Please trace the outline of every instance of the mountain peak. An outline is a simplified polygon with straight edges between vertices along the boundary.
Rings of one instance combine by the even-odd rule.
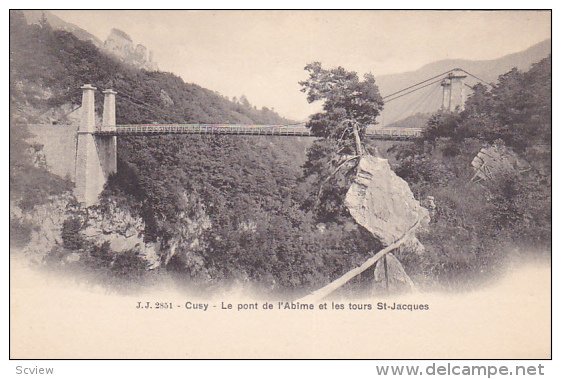
[[[140,44],[135,45],[132,39],[128,34],[121,30],[116,28],[113,28],[103,45],[103,50],[125,63],[138,68],[154,71],[158,69],[156,64],[153,60],[153,53],[147,49],[144,45]]]

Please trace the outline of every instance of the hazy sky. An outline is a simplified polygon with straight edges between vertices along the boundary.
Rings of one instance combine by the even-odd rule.
[[[299,90],[298,81],[306,78],[304,67],[308,62],[319,61],[326,67],[339,65],[360,73],[371,72],[376,76],[413,70],[433,61],[450,58],[479,59],[492,59],[527,48],[550,37],[550,14],[546,12],[532,12],[512,11],[508,12],[350,11],[161,11],[52,11],[58,16],[85,29],[102,40],[106,40],[111,28],[116,27],[128,33],[135,43],[142,43],[153,51],[160,70],[173,72],[185,80],[219,92],[230,97],[245,94],[252,104],[271,107],[283,115],[299,120],[304,118],[313,111]]]

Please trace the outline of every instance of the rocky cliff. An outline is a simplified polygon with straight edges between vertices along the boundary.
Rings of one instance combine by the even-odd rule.
[[[109,243],[110,250],[117,255],[130,250],[136,251],[141,259],[146,262],[146,269],[157,268],[160,264],[160,243],[147,243],[143,241],[144,223],[141,218],[119,208],[115,202],[110,202],[102,209],[98,207],[84,208],[76,203],[70,192],[50,197],[46,203],[35,207],[31,210],[24,211],[15,203],[10,204],[10,221],[30,225],[31,231],[28,243],[20,250],[29,262],[39,264],[45,263],[49,255],[58,256],[57,263],[62,264],[79,261],[85,258],[86,252],[79,250],[64,250],[64,225],[66,221],[73,219],[79,219],[82,227],[74,232],[95,246],[100,246],[105,242]]]
[[[14,202],[10,202],[10,222],[16,222],[20,225],[31,225],[31,231],[27,245],[22,248],[21,251],[29,262],[36,263],[41,263],[54,247],[62,245],[62,240],[61,235],[63,223],[67,216],[67,207],[72,196],[69,192],[58,196],[53,196],[44,204],[35,207],[30,211],[23,210]]]
[[[102,46],[103,50],[119,59],[120,60],[135,67],[151,71],[159,69],[153,59],[153,52],[148,50],[144,45],[140,44],[135,45],[131,37],[127,34],[119,29],[113,28]]]

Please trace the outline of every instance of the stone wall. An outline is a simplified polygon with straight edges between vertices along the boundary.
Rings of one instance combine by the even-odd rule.
[[[27,143],[42,145],[42,151],[45,157],[47,169],[54,174],[64,178],[68,176],[73,181],[75,181],[75,166],[76,144],[76,134],[78,126],[74,125],[28,125],[27,127],[32,137],[28,138]]]

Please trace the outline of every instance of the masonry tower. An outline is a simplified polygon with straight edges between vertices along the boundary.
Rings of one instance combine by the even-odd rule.
[[[456,110],[463,111],[466,97],[465,86],[464,80],[467,77],[461,69],[454,69],[446,78],[442,80],[441,84],[443,91],[442,103],[441,108],[443,110],[451,112]]]
[[[87,84],[81,87],[82,92],[81,122],[77,134],[76,167],[76,182],[75,195],[78,201],[89,207],[97,203],[99,195],[102,191],[109,175],[116,172],[116,142],[116,136],[97,135],[95,132],[99,130],[110,130],[116,126],[115,110],[115,91],[111,90],[103,91],[104,97],[104,108],[101,129],[95,126],[95,94],[96,88]]]

